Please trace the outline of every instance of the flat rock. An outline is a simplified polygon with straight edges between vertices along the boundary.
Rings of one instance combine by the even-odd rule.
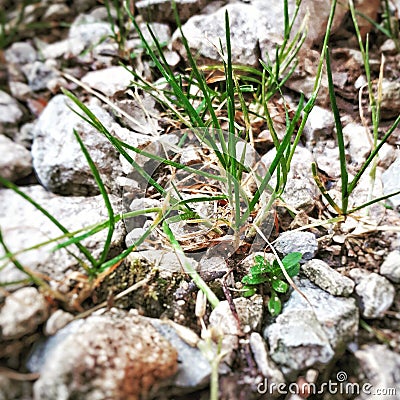
[[[310,232],[292,232],[288,231],[280,235],[275,242],[274,246],[277,251],[285,256],[290,253],[295,252],[299,252],[303,254],[302,260],[306,261],[312,259],[318,249],[318,243],[314,234]]]
[[[128,87],[130,83],[134,76],[124,67],[120,66],[115,66],[107,68],[89,72],[84,76],[82,78],[82,82],[88,85],[92,88],[98,90],[104,94],[108,96],[113,96],[117,91],[124,90]]]
[[[400,283],[400,251],[398,250],[394,250],[388,254],[385,260],[380,267],[380,274],[387,278],[388,279],[396,283]]]
[[[395,192],[400,190],[400,158],[397,158],[383,174],[382,173],[383,191],[384,195],[388,195]],[[398,208],[400,205],[400,194],[389,198],[388,201],[390,201],[395,208]]]
[[[163,380],[175,374],[178,368],[177,350],[145,319],[135,313],[114,309],[106,312],[102,311],[83,320],[74,321],[61,330],[47,342],[35,365],[31,361],[31,366],[40,370],[40,378],[34,383],[34,399],[51,399],[72,398],[77,392],[86,399],[93,400],[101,398],[124,399],[139,399],[149,396],[149,392],[155,393],[162,386]]]
[[[233,300],[243,332],[247,333],[258,330],[260,328],[263,315],[263,298],[259,295],[255,295],[254,297],[248,298],[241,297]],[[230,335],[236,335],[240,334],[237,322],[231,311],[227,301],[221,301],[215,309],[211,312],[210,319],[210,325],[216,327],[220,327],[225,334]]]
[[[5,302],[0,311],[0,337],[4,340],[18,339],[28,334],[34,333],[40,324],[41,324],[47,320],[49,313],[49,305],[42,294],[34,287],[25,287],[14,292],[5,298]]]
[[[364,392],[359,395],[355,400],[397,400],[399,395],[400,385],[400,355],[394,351],[390,350],[387,346],[378,344],[364,346],[355,352],[355,356],[368,384],[366,388],[370,390],[369,394]],[[380,390],[384,394],[379,394],[377,390]]]
[[[34,137],[32,146],[33,166],[41,183],[50,191],[63,195],[94,195],[99,194],[99,190],[88,164],[73,133],[74,129],[79,133],[100,174],[104,184],[112,191],[119,191],[115,181],[118,176],[122,175],[122,168],[116,151],[109,141],[99,132],[74,113],[69,107],[72,104],[65,95],[58,95],[52,98],[40,116],[34,129]],[[110,131],[124,129],[117,125],[110,115],[96,103],[88,107]],[[131,143],[135,143],[132,137]]]
[[[176,22],[172,7],[171,6],[171,0],[142,0],[135,3],[135,6],[138,11],[146,21],[157,22],[170,22],[174,23]],[[207,4],[207,0],[175,0],[180,20],[184,22],[189,19],[192,15],[196,14]]]
[[[255,13],[256,9],[252,6],[247,4],[238,4],[234,3],[218,10],[214,13],[207,15],[197,15],[193,17],[182,27],[183,33],[188,41],[191,50],[194,54],[198,54],[201,58],[200,62],[207,62],[211,60],[217,61],[221,61],[221,57],[218,51],[220,49],[219,40],[226,46],[225,31],[225,10],[229,13],[231,32],[232,52],[232,62],[235,63],[254,66],[258,65],[259,53],[257,38],[256,21],[260,17]],[[173,49],[177,50],[183,58],[187,58],[185,49],[181,41],[180,32],[176,31],[173,36]]]
[[[371,273],[355,268],[350,271],[350,277],[355,280],[356,284],[355,290],[358,296],[360,302],[361,314],[366,318],[379,318],[383,316],[384,312],[390,308],[394,300],[395,293],[395,289],[388,279],[375,273]]]
[[[24,147],[19,144],[14,142],[7,137],[0,134],[0,152],[1,156],[0,161],[0,175],[5,178],[11,181],[15,181],[28,175],[32,172],[32,160],[31,153]]]
[[[317,259],[313,259],[302,265],[301,270],[310,280],[322,289],[335,296],[343,296],[347,297],[352,294],[355,285],[353,280],[344,276],[332,268],[324,261]]]
[[[252,332],[249,339],[249,343],[256,363],[259,370],[266,379],[270,382],[272,382],[277,385],[281,383],[285,383],[285,379],[282,373],[278,368],[274,362],[270,359],[265,342],[261,335],[257,332]]]
[[[5,52],[5,56],[7,63],[18,65],[23,65],[27,64],[32,63],[37,60],[37,52],[31,44],[27,42],[14,42]]]
[[[320,140],[329,137],[333,133],[334,123],[334,117],[332,111],[326,109],[316,105],[311,111],[308,117],[307,122],[304,129],[304,134],[307,140],[314,149],[314,147],[316,142]]]
[[[301,370],[311,367],[321,367],[332,360],[336,352],[341,353],[344,349],[346,344],[353,339],[358,329],[358,311],[355,300],[351,298],[343,298],[335,297],[311,283],[306,279],[295,278],[295,283],[312,305],[312,308],[298,292],[292,292],[290,299],[285,303],[281,314],[276,318],[275,322],[265,328],[264,335],[269,344],[272,361],[277,363],[284,374],[290,378],[296,377]]]
[[[0,189],[0,224],[5,242],[11,251],[15,252],[62,235],[62,232],[39,211],[13,191],[9,189]],[[57,217],[58,221],[71,231],[92,225],[98,222],[107,220],[107,213],[101,196],[88,198],[82,197],[62,197],[52,194],[39,185],[20,189],[32,198],[51,214]],[[63,280],[67,271],[78,268],[78,261],[64,249],[53,252],[52,249],[56,243],[52,243],[37,249],[19,254],[17,258],[23,265],[33,270],[39,271],[57,280]],[[105,229],[82,242],[95,258],[100,257],[107,233]],[[0,279],[1,283],[26,279],[25,275],[10,263],[0,271]],[[118,222],[112,241],[112,251],[120,250],[125,234],[122,222]],[[120,200],[113,196],[109,196],[116,214],[120,209]],[[73,245],[68,250],[85,259]],[[0,248],[0,257],[4,254],[4,249]]]
[[[21,107],[16,100],[7,93],[0,90],[0,134],[6,134],[11,137],[16,131],[17,125],[22,119],[24,114]]]

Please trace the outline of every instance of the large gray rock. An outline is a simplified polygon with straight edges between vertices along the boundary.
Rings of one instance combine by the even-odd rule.
[[[172,0],[142,0],[135,3],[136,8],[146,21],[157,22],[175,22],[175,17],[171,6]],[[180,20],[183,22],[189,19],[192,15],[196,14],[207,4],[208,0],[175,0]]]
[[[40,116],[34,129],[34,138],[32,146],[33,166],[41,183],[50,191],[63,195],[95,195],[100,192],[87,162],[73,133],[73,128],[79,133],[87,149],[96,165],[105,185],[112,191],[117,189],[116,178],[123,174],[117,152],[108,140],[99,132],[74,113],[69,107],[73,104],[63,95],[58,95],[52,98]],[[91,105],[91,110],[110,131],[123,129],[114,122],[111,116],[98,105]]]
[[[39,211],[13,191],[9,189],[0,189],[0,224],[5,242],[13,253],[37,244],[62,235],[62,232]],[[45,209],[53,215],[70,231],[74,231],[108,219],[106,210],[101,196],[88,198],[82,197],[61,197],[48,192],[40,186],[31,186],[20,190],[30,196]],[[17,259],[26,267],[44,273],[52,278],[60,281],[64,278],[67,271],[78,268],[78,261],[64,249],[52,252],[55,242],[37,249],[22,253],[17,255]],[[107,233],[104,229],[82,242],[96,259],[102,252]],[[10,263],[0,271],[0,282],[13,282],[27,277]],[[121,221],[116,227],[112,242],[112,251],[120,250],[124,237],[124,229]],[[115,213],[121,212],[120,203],[118,198],[110,196]],[[85,260],[84,256],[73,246],[69,246],[69,251]],[[0,248],[0,257],[4,254],[4,248]]]
[[[39,325],[46,321],[49,314],[49,305],[42,294],[34,287],[25,287],[11,294],[7,297],[3,306],[0,311],[0,337],[4,340],[18,339],[28,334],[34,333]]]
[[[383,313],[389,309],[393,303],[395,295],[395,287],[385,278],[375,273],[369,273],[358,268],[350,270],[350,277],[355,280],[356,284],[355,290],[359,298],[361,311],[362,315],[367,318],[379,318],[383,316]]]
[[[13,136],[17,130],[18,123],[22,121],[24,115],[22,109],[16,100],[7,93],[0,90],[0,134],[6,134],[9,136]]]
[[[315,254],[318,249],[318,243],[314,234],[310,232],[292,232],[288,231],[280,235],[277,239],[274,246],[277,251],[285,256],[290,253],[295,252],[299,252],[303,254],[302,260],[309,260],[313,258]]]
[[[283,42],[284,16],[283,2],[269,2],[267,6],[264,0],[253,0],[249,2],[233,2],[207,15],[197,15],[189,19],[183,27],[183,31],[195,53],[208,60],[221,60],[216,48],[219,48],[219,37],[224,44],[225,38],[225,12],[228,11],[230,22],[233,62],[249,65],[257,65],[260,57],[265,61],[275,59],[275,47]],[[302,1],[299,15],[293,30],[294,35],[308,14],[313,16],[317,13],[319,17],[317,23],[308,23],[307,45],[310,46],[314,43],[320,43],[325,32],[326,24],[330,10],[330,3],[322,0],[316,1]],[[346,6],[337,8],[334,25],[335,28],[340,24],[347,10]],[[174,44],[180,52],[185,53],[179,41],[179,34],[177,31],[174,35]],[[293,16],[296,0],[289,0],[289,15]]]
[[[335,296],[344,296],[346,297],[352,294],[355,285],[353,280],[344,276],[329,266],[326,262],[317,259],[313,259],[304,264],[301,268],[303,273],[314,283],[322,289]]]
[[[355,352],[355,356],[364,375],[367,383],[364,387],[367,390],[362,392],[355,400],[396,400],[399,398],[400,386],[400,355],[391,350],[386,345],[374,344],[364,346]]]
[[[99,91],[110,97],[114,95],[117,91],[124,90],[128,87],[134,76],[124,67],[120,66],[114,66],[107,68],[89,72],[82,78],[82,82]]]
[[[388,254],[385,260],[380,267],[380,274],[384,276],[390,280],[397,283],[400,283],[400,251],[398,250],[394,250]]]
[[[275,322],[265,328],[264,335],[270,346],[271,357],[278,365],[284,374],[291,378],[296,377],[298,372],[308,367],[322,367],[334,358],[336,352],[342,352],[346,344],[353,339],[358,329],[358,311],[355,300],[351,298],[343,298],[335,297],[317,287],[306,279],[300,279],[296,278],[295,281],[298,287],[312,305],[312,308],[299,293],[293,292],[290,298],[283,308],[282,313],[277,317]]]
[[[386,171],[382,174],[382,178],[384,195],[388,195],[392,193],[396,192],[400,190],[400,158],[397,158]],[[396,194],[398,195],[388,198],[395,208],[399,208],[400,204],[400,194]]]
[[[34,399],[65,399],[77,397],[93,400],[101,398],[124,399],[137,399],[146,397],[150,392],[155,393],[163,384],[163,380],[175,374],[178,368],[177,351],[152,325],[149,321],[133,312],[112,309],[108,312],[102,311],[83,320],[74,321],[65,327],[49,340],[43,351],[44,357],[37,354],[37,362],[30,362],[31,368],[40,369],[40,378],[34,383]]]
[[[0,161],[0,175],[5,178],[11,181],[14,181],[27,176],[32,172],[32,160],[31,153],[24,147],[19,144],[14,142],[5,136],[0,134],[0,152],[1,156]]]

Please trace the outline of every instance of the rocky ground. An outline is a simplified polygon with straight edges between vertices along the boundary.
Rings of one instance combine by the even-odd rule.
[[[315,107],[309,116],[301,141],[294,155],[285,191],[274,207],[271,220],[262,228],[281,257],[296,251],[302,253],[301,273],[294,279],[298,289],[285,294],[282,313],[274,318],[267,312],[268,294],[261,292],[249,298],[240,296],[241,279],[252,268],[255,254],[274,258],[269,247],[256,242],[234,246],[229,231],[218,237],[177,225],[175,231],[190,262],[221,301],[213,310],[181,267],[179,258],[160,230],[155,232],[135,251],[89,280],[75,245],[54,250],[55,243],[65,241],[62,230],[20,195],[28,195],[72,233],[109,218],[99,188],[72,130],[78,131],[104,182],[115,214],[163,205],[126,161],[105,137],[70,109],[72,103],[60,90],[65,87],[79,97],[116,138],[161,156],[165,150],[174,151],[185,127],[175,120],[145,91],[130,86],[132,69],[151,82],[160,78],[132,25],[117,24],[118,14],[113,7],[109,16],[102,1],[59,1],[15,2],[0,0],[0,9],[5,18],[7,35],[0,35],[0,175],[16,185],[15,189],[0,187],[0,228],[6,247],[0,247],[0,399],[210,399],[210,382],[218,368],[220,399],[397,399],[400,395],[400,294],[400,194],[336,223],[325,221],[338,215],[324,201],[310,171],[314,160],[321,178],[333,197],[340,192],[340,172],[334,120],[325,77]],[[284,17],[282,2],[259,0],[240,1],[176,0],[184,33],[200,66],[217,65],[221,58],[214,44],[225,37],[225,10],[230,16],[233,62],[258,68],[281,42]],[[349,173],[354,176],[371,152],[370,113],[364,67],[347,6],[337,5],[330,44],[334,82],[342,119]],[[399,37],[389,38],[364,18],[359,18],[361,35],[370,37],[370,67],[375,86],[381,69],[383,73],[379,133],[382,137],[400,113],[400,64]],[[300,63],[282,90],[288,105],[295,108],[300,94],[311,96],[331,2],[303,0],[294,31],[308,20],[308,35],[298,58]],[[153,41],[143,21],[148,21],[162,46],[165,58],[173,71],[185,71],[188,59],[168,0],[143,0],[130,3],[146,39]],[[373,195],[377,197],[400,190],[399,131],[397,127],[379,152]],[[157,219],[155,210],[146,217],[117,220],[106,259],[122,254]],[[255,149],[245,154],[258,169],[269,165],[274,156],[273,141],[265,119],[252,119]],[[384,27],[384,1],[355,1],[357,10]],[[187,166],[214,160],[191,142],[184,150],[173,154]],[[101,258],[108,232],[102,230],[81,241],[94,259]],[[355,207],[368,199],[372,188],[368,172],[360,181],[351,200]],[[290,383],[307,383],[326,388],[322,394],[288,393]],[[201,193],[215,190],[216,183],[211,180],[185,186]],[[275,100],[273,117],[277,126],[285,124],[282,102]],[[171,171],[152,165],[154,176],[161,182]],[[391,19],[398,22],[400,1],[390,1]],[[343,387],[350,383],[361,389],[359,394]],[[210,86],[222,80],[210,74]],[[145,165],[144,157],[135,155],[137,164]],[[190,181],[175,171],[179,182]],[[329,382],[336,385],[337,391],[326,389]],[[26,272],[37,279],[33,285]],[[290,11],[296,2],[289,0]]]

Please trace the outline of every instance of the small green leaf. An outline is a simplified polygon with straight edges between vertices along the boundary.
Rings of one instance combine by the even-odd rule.
[[[245,275],[242,279],[242,283],[251,285],[255,285],[263,283],[268,281],[268,277],[262,274],[247,274],[249,275]]]
[[[268,309],[270,313],[272,316],[276,316],[280,314],[282,307],[281,301],[274,291],[272,291],[270,301],[269,299],[268,305]]]
[[[294,265],[292,265],[289,267],[285,267],[285,268],[287,272],[290,277],[293,277],[299,273],[300,269],[300,264],[298,263]]]
[[[265,261],[265,258],[264,257],[260,255],[256,255],[254,258],[255,263],[258,264],[263,265]]]
[[[289,288],[289,285],[285,282],[283,280],[277,279],[273,279],[272,282],[272,286],[274,290],[280,293],[286,293]]]
[[[242,295],[245,297],[249,297],[255,294],[256,293],[256,289],[253,287],[245,285],[242,290],[243,290]]]
[[[298,252],[292,252],[294,253],[290,253],[287,255],[282,259],[282,263],[285,267],[286,270],[290,267],[298,264],[302,258],[302,253]]]

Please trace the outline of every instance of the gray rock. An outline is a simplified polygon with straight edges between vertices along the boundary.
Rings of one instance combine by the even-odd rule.
[[[282,234],[276,239],[274,247],[277,251],[285,256],[286,255],[293,252],[299,252],[303,254],[302,260],[306,261],[312,259],[318,249],[318,243],[314,234],[310,232],[291,232],[289,231]]]
[[[314,106],[310,113],[304,130],[304,134],[307,140],[310,144],[310,146],[314,146],[317,141],[323,138],[329,137],[332,134],[335,123],[334,122],[334,117],[332,111],[323,108],[318,106]]]
[[[4,305],[0,311],[0,335],[3,340],[18,339],[28,334],[35,332],[38,326],[48,319],[49,311],[49,305],[46,301],[43,295],[39,293],[37,289],[32,287],[25,287],[7,296]]]
[[[139,27],[145,39],[151,46],[156,45],[151,35],[150,30],[151,30],[157,39],[158,43],[162,45],[168,44],[171,38],[171,30],[168,24],[164,24],[155,22],[147,24],[143,23],[139,25]]]
[[[400,158],[397,158],[394,162],[382,175],[383,189],[384,195],[388,195],[395,192],[400,190]],[[391,197],[388,199],[392,204],[395,208],[399,208],[400,204],[400,193],[395,196]]]
[[[124,90],[128,87],[134,76],[124,67],[120,66],[115,66],[107,68],[89,72],[84,76],[82,78],[82,82],[99,91],[108,96],[113,96],[117,91]]]
[[[14,42],[5,52],[5,56],[7,63],[11,64],[20,65],[20,66],[31,63],[35,62],[37,59],[37,53],[33,46],[27,42]]]
[[[27,79],[30,88],[34,91],[38,91],[43,90],[47,88],[49,82],[59,77],[60,76],[59,72],[44,62],[37,61],[30,64],[23,65],[22,69]]]
[[[91,49],[95,52],[95,47],[103,40],[108,37],[113,35],[110,23],[101,21],[90,15],[84,14],[80,14],[74,21],[70,28],[68,38],[69,54],[76,57],[80,56],[86,49]],[[80,58],[82,61],[87,60],[91,60],[91,56],[87,53],[86,58],[83,54]]]
[[[321,367],[332,359],[336,352],[341,352],[347,343],[353,339],[358,330],[358,311],[355,300],[351,298],[343,298],[335,297],[322,290],[307,280],[295,278],[295,282],[298,287],[311,303],[313,309],[300,294],[294,291],[275,322],[265,328],[264,336],[268,341],[270,347],[271,357],[278,365],[284,374],[291,378],[296,377],[298,372],[309,367]]]
[[[390,280],[396,283],[400,283],[400,251],[398,250],[394,250],[388,254],[385,260],[380,267],[380,274],[384,276]]]
[[[382,84],[382,91],[381,110],[381,114],[383,118],[396,118],[400,113],[400,83],[397,81],[390,81],[386,79],[383,79]]]
[[[44,349],[44,362],[40,372],[40,378],[34,383],[34,399],[65,399],[73,397],[79,393],[80,397],[90,400],[102,398],[128,398],[137,399],[145,397],[150,392],[154,395],[162,386],[163,380],[175,374],[178,367],[177,352],[172,346],[152,325],[149,321],[133,312],[113,309],[107,312],[99,312],[83,321],[75,321],[57,333],[47,344],[48,349]],[[57,345],[51,345],[51,340],[58,341]]]
[[[5,178],[11,181],[15,181],[28,175],[32,172],[32,158],[30,152],[22,146],[14,142],[5,136],[0,134],[0,152],[1,156],[0,161],[0,175]]]
[[[178,353],[178,369],[177,373],[172,379],[171,387],[173,392],[195,390],[206,386],[209,381],[211,373],[211,367],[209,362],[197,347],[193,347],[183,340],[182,337],[173,326],[166,322],[156,319],[148,319],[158,332],[168,340],[171,345],[175,348]],[[189,328],[184,328],[184,331]]]
[[[319,141],[312,147],[313,155],[319,169],[325,173],[331,178],[340,178],[340,172],[339,155],[336,143],[336,141],[327,139],[329,140],[323,141]]]
[[[61,309],[57,309],[56,311],[52,313],[46,322],[44,329],[44,331],[45,335],[50,336],[54,335],[57,332],[73,320],[74,318],[73,314],[66,312]]]
[[[235,63],[255,66],[258,65],[259,51],[257,37],[257,26],[261,26],[260,16],[257,11],[253,6],[246,4],[230,4],[225,7],[218,10],[214,13],[207,15],[197,15],[189,19],[187,23],[183,25],[182,29],[192,51],[200,56],[203,61],[216,60],[220,60],[220,55],[216,49],[220,49],[219,40],[226,46],[225,33],[225,11],[228,11],[230,20],[231,30],[232,52],[232,62]],[[179,31],[176,31],[173,36],[173,49],[178,51],[182,57],[186,58],[186,52],[181,40]]]
[[[261,325],[263,314],[263,301],[262,296],[256,295],[250,298],[245,298],[241,297],[234,300],[235,307],[240,321],[242,331],[246,333],[259,330]],[[237,322],[231,311],[227,301],[221,301],[215,309],[211,313],[209,320],[211,326],[220,327],[225,335],[237,335],[240,333],[237,325]]]
[[[382,317],[384,312],[390,308],[394,300],[395,292],[394,286],[385,278],[375,273],[371,273],[355,268],[350,271],[350,277],[356,281],[356,285],[355,290],[359,298],[361,311],[362,316],[366,318],[377,318]]]
[[[355,352],[355,356],[357,359],[360,367],[365,376],[365,380],[367,383],[366,390],[371,390],[368,392],[362,392],[355,400],[397,400],[399,395],[400,387],[400,355],[391,350],[386,345],[374,344],[364,346]],[[380,390],[384,394],[379,394],[377,390]]]
[[[13,191],[9,189],[0,189],[0,224],[4,239],[11,251],[15,252],[62,235],[62,232],[39,211]],[[101,196],[89,198],[81,197],[61,197],[48,192],[39,185],[20,189],[32,198],[61,222],[68,230],[73,231],[109,219]],[[67,271],[78,268],[78,261],[64,249],[53,252],[54,242],[40,248],[19,254],[17,258],[22,264],[32,270],[39,271],[58,281],[62,281]],[[102,251],[107,233],[105,229],[82,242],[88,248],[94,258],[98,258]],[[0,271],[0,280],[3,283],[27,278],[10,263]],[[111,252],[120,251],[125,233],[122,222],[116,223],[116,229],[112,241]],[[109,196],[115,213],[121,212],[120,200],[113,196]],[[70,246],[68,250],[86,261],[83,255],[79,253],[75,246]],[[4,253],[3,248],[0,248],[0,258]]]
[[[117,152],[108,140],[99,132],[74,113],[68,106],[72,104],[65,95],[58,95],[52,98],[40,116],[34,130],[34,140],[32,146],[33,165],[39,179],[46,188],[54,193],[65,195],[98,195],[99,190],[88,164],[73,133],[73,128],[79,133],[99,172],[106,187],[114,191],[118,191],[118,187],[115,181],[118,176],[123,174]],[[97,105],[89,106],[92,111],[109,130],[120,129],[109,114]]]
[[[348,152],[351,158],[351,162],[354,167],[359,168],[365,161],[367,157],[371,151],[371,144],[370,139],[369,132],[366,131],[365,127],[360,124],[352,123],[348,123],[343,129],[343,134],[345,142],[347,142]]]
[[[11,97],[8,93],[0,90],[0,134],[6,134],[11,137],[15,133],[17,124],[22,120],[23,116],[23,112],[17,101]]]
[[[302,271],[311,281],[324,290],[335,296],[348,296],[352,294],[355,285],[353,280],[344,276],[332,268],[324,261],[317,259],[313,259],[302,265]]]
[[[277,385],[281,383],[285,383],[285,379],[282,373],[275,364],[270,358],[267,351],[266,344],[263,339],[261,335],[257,332],[252,332],[250,336],[249,343],[256,363],[259,370],[265,378],[267,378],[268,382],[272,382]]]
[[[284,193],[282,197],[288,205],[296,209],[309,210],[313,208],[320,193],[311,174],[311,165],[314,160],[312,153],[307,149],[301,146],[297,146],[291,165]],[[273,159],[276,155],[276,150],[271,150],[261,158],[261,162],[265,169],[261,176],[264,176]],[[274,175],[269,183],[274,187],[276,180],[275,175]]]
[[[169,22],[176,23],[170,0],[141,0],[136,3],[135,6],[138,11],[146,21],[157,22]],[[198,13],[206,4],[208,0],[176,0],[176,4],[180,20],[183,22],[189,19],[193,15]]]

